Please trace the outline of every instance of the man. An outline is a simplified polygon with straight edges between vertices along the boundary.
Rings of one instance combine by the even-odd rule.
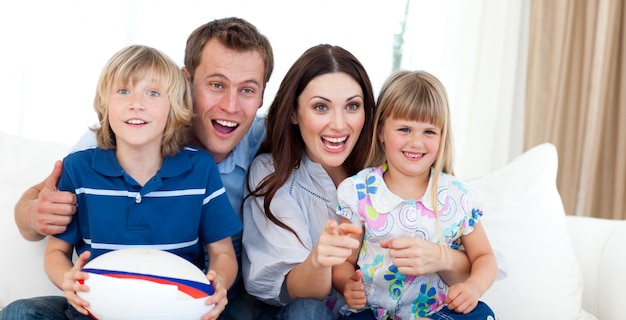
[[[215,157],[226,192],[235,211],[240,212],[245,186],[245,178],[249,165],[265,135],[264,119],[256,116],[257,110],[262,106],[264,90],[273,70],[273,51],[267,38],[258,32],[255,26],[240,18],[227,18],[212,21],[194,30],[189,37],[186,45],[183,71],[191,86],[194,112],[192,145],[206,150]],[[31,241],[38,241],[46,236],[63,232],[76,210],[74,193],[56,191],[56,186],[62,170],[62,162],[56,161],[52,174],[42,182],[26,190],[16,205],[15,214],[16,223],[23,237]],[[18,301],[19,307],[14,303],[7,306],[0,315],[5,319],[16,316],[20,308],[34,318],[42,314],[48,319],[65,319],[63,312],[66,306],[65,300],[54,297],[42,297]],[[228,294],[229,303],[219,319],[248,319],[252,317],[250,298],[245,294],[240,275]],[[95,136],[91,132],[79,141],[78,147],[95,145]],[[241,233],[233,237],[233,243],[239,260],[241,261]],[[20,316],[26,316],[24,312],[19,312]]]

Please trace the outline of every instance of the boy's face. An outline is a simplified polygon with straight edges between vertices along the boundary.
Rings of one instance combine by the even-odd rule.
[[[117,150],[123,150],[127,147],[145,150],[152,148],[160,153],[163,134],[167,123],[170,106],[168,95],[161,87],[153,73],[149,72],[134,84],[116,83],[109,94],[108,109],[108,118],[111,128],[115,134]]]
[[[217,40],[211,39],[204,46],[200,63],[195,72],[194,78],[191,84],[194,110],[193,126],[194,142],[199,147],[203,147],[212,154],[217,162],[223,161],[245,135],[250,128],[258,110],[261,106],[263,101],[264,79],[264,61],[262,55],[256,51],[247,51],[241,52],[232,50],[225,47]]]

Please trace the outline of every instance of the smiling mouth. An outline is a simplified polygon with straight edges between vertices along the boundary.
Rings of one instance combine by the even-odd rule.
[[[138,125],[145,124],[146,122],[142,120],[136,119],[132,119],[125,122],[128,124],[134,125]]]
[[[330,149],[339,149],[344,146],[346,141],[348,137],[347,136],[338,138],[324,137],[324,135],[321,139],[325,146],[329,148]]]
[[[218,132],[226,134],[233,132],[238,126],[238,124],[234,122],[222,120],[213,120],[211,121],[213,126]]]
[[[416,159],[420,158],[425,156],[425,153],[417,153],[403,152],[404,155],[409,158]]]

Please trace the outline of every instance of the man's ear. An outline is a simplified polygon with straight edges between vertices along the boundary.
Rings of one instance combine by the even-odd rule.
[[[191,84],[190,74],[189,73],[186,67],[187,66],[183,66],[181,69],[185,77],[189,84]]]

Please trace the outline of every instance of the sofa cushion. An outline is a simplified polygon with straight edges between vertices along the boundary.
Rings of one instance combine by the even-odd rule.
[[[0,132],[0,206],[0,243],[4,246],[0,271],[0,309],[15,299],[51,294],[62,295],[61,291],[55,287],[47,277],[43,269],[43,255],[46,241],[30,242],[23,239],[19,233],[14,221],[14,207],[18,199],[27,188],[43,180],[52,170],[54,161],[63,157],[70,147],[60,144],[26,139]]]
[[[565,213],[559,193],[556,187],[558,160],[556,148],[551,144],[542,144],[529,150],[504,167],[490,174],[469,181],[483,193],[485,198],[483,223],[492,245],[497,250],[507,259],[509,268],[507,278],[496,282],[484,296],[483,300],[493,308],[497,316],[502,319],[595,319],[582,309],[582,275],[572,245],[565,221]]]

